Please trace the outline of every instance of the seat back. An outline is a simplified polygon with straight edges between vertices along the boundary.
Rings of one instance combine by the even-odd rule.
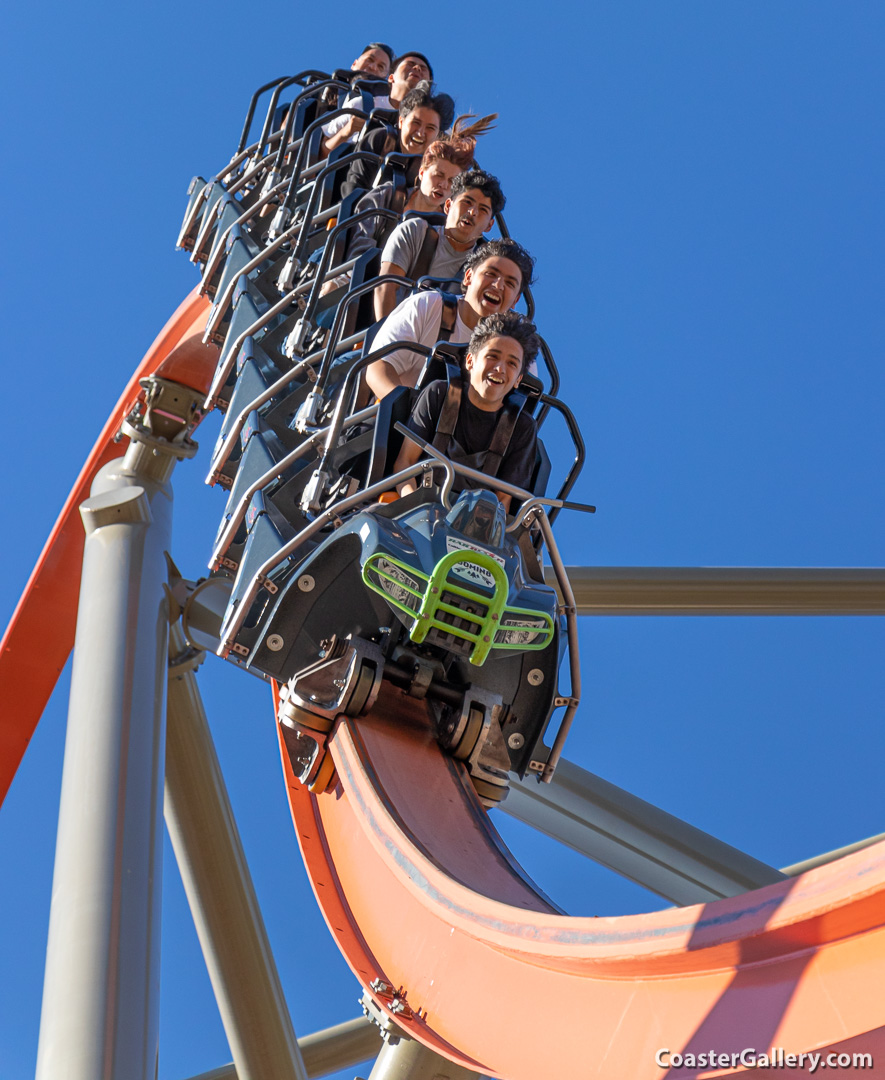
[[[391,475],[404,438],[394,427],[397,422],[406,424],[410,415],[414,396],[416,392],[407,387],[398,387],[379,401],[379,409],[375,421],[374,435],[365,485],[370,486]]]

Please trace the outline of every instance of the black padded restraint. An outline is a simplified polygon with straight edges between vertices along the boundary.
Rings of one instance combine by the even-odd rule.
[[[492,478],[496,476],[509,446],[517,421],[526,402],[525,395],[513,393],[505,403],[498,418],[492,439],[488,450],[471,456],[474,460],[462,462],[480,470]],[[452,379],[449,384],[432,443],[433,447],[450,457],[450,443],[453,437],[459,414],[463,390],[461,379]]]
[[[433,447],[448,456],[450,443],[453,437],[459,414],[462,397],[462,384],[460,378],[452,378],[449,383],[432,443]]]
[[[502,412],[498,419],[490,446],[485,455],[481,471],[492,477],[496,476],[508,448],[518,419],[526,400],[522,394],[516,394],[505,402]]]
[[[443,309],[437,341],[449,341],[454,330],[458,312],[458,303],[457,299],[449,294],[442,293],[443,301]]]
[[[433,226],[426,225],[423,242],[411,274],[412,278],[416,281],[428,274],[441,236]]]

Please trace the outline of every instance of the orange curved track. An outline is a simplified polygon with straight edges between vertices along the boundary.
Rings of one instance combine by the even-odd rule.
[[[662,1077],[654,1053],[665,1046],[675,1053],[738,1053],[743,1049],[870,1053],[885,1061],[885,1001],[880,989],[885,957],[885,843],[766,889],[707,905],[618,918],[566,917],[527,879],[498,839],[459,765],[442,755],[426,727],[421,704],[386,686],[371,717],[357,723],[341,720],[330,744],[338,778],[328,793],[314,797],[294,780],[283,755],[292,812],[303,855],[327,924],[355,973],[397,1021],[423,1042],[457,1062],[511,1080],[545,1077]],[[76,511],[99,468],[120,453],[114,437],[139,392],[138,380],[153,373],[206,391],[217,353],[200,342],[209,304],[194,291],[174,314],[137,369],[111,415],[61,512],[0,646],[0,800],[5,794],[73,644],[84,533]],[[741,1069],[679,1069],[678,1076],[737,1075]],[[752,1076],[784,1076],[782,1069],[753,1069]]]
[[[460,766],[443,756],[426,729],[421,704],[386,688],[370,717],[357,723],[342,719],[330,744],[338,777],[332,791],[315,797],[293,779],[284,756],[293,820],[318,901],[343,953],[364,986],[377,979],[404,991],[408,1011],[393,1017],[424,1043],[460,1063],[509,1080],[543,1077],[661,1077],[654,1053],[665,1046],[675,1053],[739,1053],[743,1049],[801,1051],[885,1053],[885,1002],[880,987],[885,964],[885,843],[788,881],[729,900],[638,916],[569,918],[557,912],[508,860]],[[682,1068],[680,1076],[708,1074]],[[741,1073],[730,1068],[709,1075]]]
[[[125,448],[113,440],[140,392],[139,379],[154,374],[206,392],[217,361],[217,348],[201,344],[202,332],[211,305],[194,289],[171,317],[138,366],[112,412],[65,503],[33,571],[0,644],[0,697],[4,704],[0,733],[0,799],[2,803],[74,642],[83,547],[85,536],[78,511],[98,470],[109,461],[120,456]]]

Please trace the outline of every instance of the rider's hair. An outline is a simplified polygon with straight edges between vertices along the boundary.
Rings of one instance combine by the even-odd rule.
[[[454,100],[447,94],[442,93],[432,94],[432,84],[426,81],[421,81],[415,87],[405,94],[399,107],[399,119],[405,119],[415,108],[426,107],[436,112],[440,119],[440,129],[444,130],[451,125],[454,114]]]
[[[490,199],[492,206],[493,213],[497,214],[502,211],[506,203],[506,199],[501,189],[498,179],[491,174],[477,168],[472,168],[460,174],[453,181],[451,198],[455,198],[464,191],[470,189],[478,189]]]
[[[475,357],[486,342],[495,337],[507,337],[516,341],[523,348],[523,357],[521,374],[525,373],[531,363],[536,357],[540,348],[540,341],[535,324],[526,316],[514,311],[508,311],[487,316],[479,320],[471,335],[468,352]]]
[[[474,157],[477,138],[494,128],[493,120],[497,119],[497,114],[491,114],[477,120],[472,124],[465,123],[476,114],[464,114],[455,119],[451,129],[431,144],[425,152],[423,163],[426,167],[433,158],[448,161],[457,165],[462,171],[474,165]]]
[[[489,258],[496,257],[502,257],[508,259],[517,265],[521,273],[521,281],[520,292],[524,292],[526,288],[533,285],[535,260],[524,247],[509,237],[485,242],[474,249],[466,259],[463,270],[474,269]],[[455,183],[465,175],[470,175],[461,173],[461,177],[456,177],[452,186],[452,193],[455,194]]]
[[[377,49],[383,51],[389,58],[392,69],[395,58],[394,50],[388,44],[380,42],[370,42],[365,45],[359,54],[360,57],[372,50]]]
[[[429,60],[423,53],[413,50],[402,53],[391,61],[391,73],[395,71],[402,61],[411,57],[415,57],[424,62],[429,71],[431,80],[433,80],[433,70]]]

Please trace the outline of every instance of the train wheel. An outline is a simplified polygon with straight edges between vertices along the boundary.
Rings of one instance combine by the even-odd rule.
[[[309,732],[313,731],[324,735],[330,732],[334,724],[335,720],[309,711],[281,696],[278,714],[280,721],[291,727],[305,730]]]
[[[313,794],[321,794],[329,790],[333,785],[336,776],[334,762],[331,754],[327,751],[313,780],[307,785],[309,791]]]
[[[463,761],[469,758],[475,747],[482,730],[484,718],[482,709],[474,708],[469,711],[468,719],[463,734],[451,751],[454,757]]]
[[[363,662],[360,671],[354,690],[347,705],[346,712],[348,716],[360,716],[365,710],[375,683],[376,671],[373,665],[367,662]]]
[[[479,777],[471,776],[470,780],[482,803],[487,808],[497,805],[503,802],[507,796],[510,786],[506,783],[502,785],[495,784]]]

